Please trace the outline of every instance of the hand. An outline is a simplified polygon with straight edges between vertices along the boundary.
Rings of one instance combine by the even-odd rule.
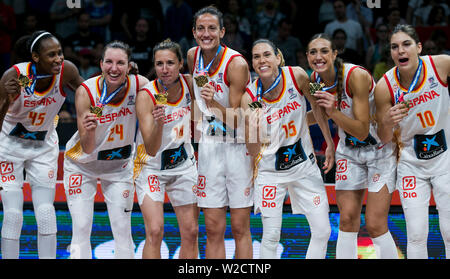
[[[325,111],[328,117],[332,117],[331,116],[335,111],[337,111],[336,106],[336,101],[335,96],[325,91],[315,91],[317,92],[313,95],[316,97],[316,104],[325,109]]]
[[[133,62],[135,61],[130,61],[130,69],[129,74],[133,74],[135,75],[139,74],[139,71],[137,63]]]
[[[403,103],[399,103],[389,109],[385,115],[383,121],[384,125],[388,126],[389,127],[393,127],[397,125],[402,119],[408,115],[409,108]]]
[[[97,127],[97,118],[96,114],[92,113],[86,113],[82,121],[82,124],[84,128],[87,132],[94,132]]]
[[[17,78],[13,79],[11,79],[5,82],[4,88],[8,97],[11,101],[19,94],[20,94],[21,87],[20,86]]]
[[[210,106],[215,94],[215,89],[211,84],[207,83],[201,88],[200,93],[201,97],[205,100],[205,103],[209,106]]]
[[[162,126],[164,125],[165,115],[165,105],[157,104],[154,108],[152,112],[153,118],[157,125]]]
[[[328,145],[325,151],[325,161],[322,168],[323,169],[325,174],[327,174],[332,168],[335,162],[335,151],[334,144],[332,145]]]

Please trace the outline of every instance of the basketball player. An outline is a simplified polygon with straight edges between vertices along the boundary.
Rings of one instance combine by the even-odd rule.
[[[114,254],[116,258],[134,258],[134,245],[131,233],[131,213],[134,195],[133,178],[133,159],[135,147],[134,142],[136,126],[136,113],[135,106],[137,93],[149,80],[139,75],[129,74],[131,66],[129,62],[131,51],[128,45],[119,41],[113,41],[105,46],[100,63],[102,75],[86,80],[76,91],[75,106],[76,104],[78,130],[68,142],[66,146],[64,165],[64,183],[67,200],[72,219],[73,234],[70,249],[70,258],[92,258],[90,238],[93,219],[94,199],[97,189],[97,179],[100,179],[103,194],[105,198],[115,244]]]
[[[368,191],[365,216],[367,229],[374,244],[376,253],[378,258],[398,258],[397,250],[387,224],[390,205],[391,195],[395,188],[395,162],[394,149],[392,143],[383,144],[378,137],[374,120],[375,106],[373,94],[375,83],[369,72],[360,66],[343,62],[337,55],[337,50],[329,37],[324,34],[317,34],[308,42],[307,57],[309,65],[314,71],[311,75],[311,82],[322,83],[323,88],[314,94],[320,107],[324,108],[328,116],[338,125],[339,141],[336,151],[336,197],[340,215],[339,231],[336,249],[336,258],[357,258],[357,236],[360,229],[360,215],[366,187]]]
[[[246,149],[244,141],[239,142],[235,135],[240,134],[237,119],[240,102],[250,78],[248,64],[240,53],[220,44],[225,32],[223,25],[222,13],[213,6],[209,6],[199,10],[194,16],[193,34],[198,46],[190,49],[187,53],[189,70],[193,75],[195,81],[193,85],[195,98],[202,115],[202,119],[197,126],[201,133],[198,154],[198,185],[196,190],[198,198],[198,206],[203,208],[207,236],[206,253],[206,258],[225,258],[224,234],[226,227],[226,221],[227,205],[230,209],[231,221],[231,228],[235,243],[235,258],[252,258],[252,243],[250,231],[250,211],[253,204],[251,177],[251,165],[250,156],[246,155]]]
[[[56,259],[57,228],[55,211],[53,204],[54,200],[58,158],[59,152],[58,137],[56,131],[57,115],[66,97],[63,87],[77,88],[83,81],[75,65],[69,61],[65,61],[60,43],[53,35],[45,31],[37,31],[30,36],[26,45],[27,51],[30,55],[30,62],[16,64],[4,73],[0,81],[0,125],[1,129],[0,140],[0,172],[1,176],[0,191],[2,199],[4,214],[1,245],[3,259],[15,259],[19,258],[21,232],[23,220],[23,194],[22,189],[24,181],[23,174],[25,170],[27,181],[31,184],[32,198],[38,230],[38,255],[40,259]]]
[[[432,189],[439,215],[439,225],[445,246],[446,258],[450,258],[450,197],[449,193],[450,173],[449,174],[450,156],[448,151],[450,132],[449,97],[447,79],[450,74],[450,59],[449,55],[420,56],[422,47],[414,28],[408,25],[397,25],[390,37],[391,55],[396,66],[385,74],[376,86],[375,97],[377,108],[378,133],[382,141],[386,143],[393,141],[398,145],[397,188],[399,192],[405,217],[407,232],[407,258],[428,258],[427,246],[428,230],[428,210],[430,197]]]
[[[283,57],[281,53],[272,42],[266,39],[260,39],[254,42],[252,50],[252,61],[253,67],[259,78],[253,82],[243,99],[242,104],[243,108],[247,107],[250,102],[258,102],[261,106],[250,115],[250,131],[263,130],[260,134],[263,138],[254,143],[249,133],[249,151],[256,160],[255,165],[256,173],[254,198],[255,202],[255,213],[262,213],[263,233],[260,254],[260,258],[275,258],[280,237],[282,220],[282,213],[285,195],[289,192],[293,214],[305,214],[311,229],[311,240],[306,255],[307,259],[317,258],[321,259],[325,258],[327,245],[331,230],[328,214],[329,208],[327,196],[319,168],[317,164],[306,118],[306,96],[312,105],[314,113],[328,145],[327,150],[326,173],[333,167],[334,145],[326,119],[321,109],[316,107],[314,100],[309,93],[309,79],[305,71],[299,67],[284,67]]]
[[[196,258],[198,254],[197,238],[198,234],[198,215],[197,202],[193,189],[197,182],[197,171],[193,147],[191,143],[191,122],[192,76],[180,74],[183,64],[181,49],[178,44],[168,39],[154,46],[153,53],[153,60],[157,78],[149,83],[138,93],[136,110],[139,123],[139,129],[137,139],[137,157],[135,161],[135,183],[139,203],[146,227],[146,239],[143,252],[143,258],[161,258],[160,252],[164,229],[164,202],[166,191],[176,215],[180,230],[181,246],[179,258]]]

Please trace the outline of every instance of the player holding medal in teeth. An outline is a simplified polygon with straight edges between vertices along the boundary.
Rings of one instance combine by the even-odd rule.
[[[135,182],[138,200],[144,219],[146,231],[146,239],[143,251],[143,258],[161,258],[161,244],[164,233],[164,196],[166,192],[177,216],[181,240],[181,246],[179,258],[197,258],[198,252],[197,238],[198,234],[198,215],[197,200],[192,188],[197,184],[197,171],[191,137],[192,76],[179,73],[183,66],[182,50],[178,44],[168,39],[153,47],[153,60],[157,78],[149,83],[138,93],[136,110],[139,123],[139,129],[136,142],[137,146],[137,156],[135,162]],[[157,95],[163,95],[167,98],[165,105],[157,100]]]
[[[376,252],[378,258],[398,258],[397,249],[387,224],[392,192],[395,188],[395,164],[394,147],[392,143],[384,144],[378,139],[376,131],[376,124],[374,120],[375,106],[373,93],[375,85],[374,81],[369,72],[360,66],[343,62],[337,55],[337,51],[331,39],[325,34],[317,34],[310,40],[307,50],[307,57],[309,65],[314,71],[311,75],[312,82],[323,82],[326,86],[314,94],[317,104],[325,109],[328,116],[338,125],[339,141],[336,151],[336,197],[340,215],[339,231],[336,249],[336,258],[357,258],[357,238],[360,227],[360,216],[366,187],[368,191],[365,215],[367,230],[374,244]]]
[[[248,109],[248,104],[260,103],[254,111],[250,114],[247,146],[250,154],[255,158],[256,177],[255,182],[255,213],[260,212],[262,216],[263,232],[260,253],[260,258],[276,258],[276,253],[281,231],[283,204],[287,191],[291,199],[292,209],[295,214],[305,214],[311,229],[311,239],[306,255],[307,259],[317,258],[321,259],[325,258],[327,245],[331,230],[328,213],[329,209],[327,195],[319,169],[317,165],[307,123],[306,102],[305,97],[311,102],[313,109],[328,145],[326,154],[325,173],[332,169],[334,161],[334,145],[325,115],[320,107],[315,105],[315,101],[309,93],[309,79],[304,70],[299,67],[285,67],[282,54],[270,40],[260,39],[254,42],[252,50],[252,65],[259,78],[248,89],[242,100],[242,107]],[[255,133],[261,135],[263,139],[254,140]],[[290,111],[279,115],[279,111]],[[262,129],[261,134],[256,131]]]
[[[188,50],[188,65],[194,79],[194,89],[195,101],[199,108],[203,118],[197,126],[201,133],[198,155],[198,170],[199,176],[197,189],[198,205],[204,212],[207,237],[206,252],[206,258],[225,258],[225,250],[224,237],[226,226],[227,205],[231,208],[231,228],[236,247],[235,258],[252,258],[252,243],[250,231],[250,211],[253,204],[252,187],[251,157],[247,155],[244,140],[239,138],[242,128],[236,124],[239,114],[240,101],[250,80],[250,75],[247,63],[240,53],[219,44],[225,33],[223,25],[222,13],[212,6],[200,9],[194,16],[193,34],[198,46]],[[205,76],[209,83],[203,84]]]
[[[69,61],[65,61],[60,43],[53,35],[45,31],[37,31],[30,36],[26,45],[26,52],[30,53],[30,62],[20,63],[15,65],[4,73],[0,83],[0,171],[1,175],[0,190],[3,206],[4,214],[1,245],[3,259],[19,259],[21,229],[23,221],[23,172],[26,171],[26,178],[31,187],[33,204],[38,228],[38,255],[40,259],[47,258],[54,259],[56,255],[57,229],[54,201],[59,152],[58,137],[56,131],[57,115],[65,99],[65,93],[63,89],[69,87],[75,90],[83,81],[75,65]]]
[[[144,76],[129,74],[131,67],[130,59],[131,51],[128,45],[119,41],[113,41],[105,46],[100,63],[102,75],[88,79],[77,89],[75,102],[78,118],[77,117],[78,130],[68,142],[66,146],[64,165],[64,181],[68,206],[71,214],[73,231],[70,252],[70,258],[92,258],[90,237],[93,219],[94,199],[97,189],[97,179],[101,179],[101,186],[107,207],[115,244],[114,254],[115,258],[134,258],[134,245],[131,233],[131,213],[134,195],[133,174],[134,141],[136,128],[136,111],[135,106],[137,93],[148,81]],[[92,113],[91,108],[96,106],[101,107],[102,112],[101,116]]]
[[[450,162],[450,155],[448,149],[450,142],[450,130],[449,97],[447,79],[450,75],[450,56],[446,55],[426,56],[420,56],[422,47],[414,27],[407,25],[397,25],[390,38],[391,56],[396,66],[385,74],[376,86],[375,97],[377,107],[378,133],[382,141],[387,143],[393,141],[398,147],[397,188],[399,192],[405,217],[407,232],[407,258],[428,258],[427,246],[428,230],[429,202],[432,189],[439,215],[439,224],[445,247],[446,257],[450,259],[450,174],[449,170]]]

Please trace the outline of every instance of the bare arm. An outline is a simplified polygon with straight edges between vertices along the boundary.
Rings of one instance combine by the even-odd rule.
[[[440,55],[432,56],[433,61],[435,65],[440,79],[445,83],[447,82],[447,79],[450,75],[450,56],[448,55],[442,54],[444,55]]]
[[[192,47],[194,48],[189,49],[187,55],[187,61],[188,69],[190,74],[193,74],[193,68],[195,52],[196,47]]]
[[[78,69],[72,62],[68,60],[64,60],[63,85],[62,83],[63,87],[66,86],[70,88],[75,91],[81,84],[84,80],[80,75]]]
[[[296,79],[296,81],[303,93],[310,103],[311,104],[312,112],[314,118],[317,122],[327,144],[327,148],[325,154],[325,161],[323,167],[322,167],[325,171],[326,174],[331,170],[334,164],[334,157],[335,149],[334,142],[332,138],[328,122],[328,118],[326,114],[323,109],[317,103],[315,98],[311,96],[309,89],[309,79],[306,73],[302,68],[298,67],[293,67],[294,74]],[[309,118],[307,114],[307,122],[312,121],[310,116]]]
[[[153,101],[148,92],[144,90],[140,90],[136,98],[136,110],[137,116],[139,123],[139,127],[144,143],[145,148],[147,153],[151,156],[155,156],[161,146],[164,123],[165,112],[164,105],[154,105]]]
[[[8,110],[10,105],[20,92],[20,86],[18,82],[16,69],[11,68],[5,72],[0,80],[0,131],[1,131],[4,118]]]
[[[254,157],[258,156],[261,147],[261,143],[259,137],[259,122],[260,112],[259,108],[254,111],[251,110],[248,105],[253,101],[247,92],[242,96],[241,103],[241,111],[244,123],[245,123],[245,140],[247,149],[250,155]]]
[[[77,124],[80,137],[80,141],[83,152],[88,154],[92,153],[95,148],[95,140],[97,124],[97,120],[96,115],[90,112],[91,102],[88,93],[84,87],[80,85],[75,93],[75,104],[77,116]]]
[[[139,86],[138,91],[140,91],[148,82],[149,84],[149,80],[145,77],[141,75],[138,74],[137,76],[138,78]]]
[[[384,78],[382,78],[377,84],[375,90],[376,117],[377,121],[377,132],[378,136],[383,143],[387,143],[391,141],[393,137],[393,128],[407,115],[408,109],[402,102],[394,106],[392,105],[391,98],[389,91],[388,86]]]
[[[352,106],[354,119],[347,116],[336,108],[334,104],[335,100],[334,96],[327,92],[319,91],[316,94],[318,98],[317,102],[321,106],[325,108],[327,113],[334,122],[348,133],[362,141],[367,138],[369,131],[369,90],[371,86],[371,79],[369,74],[365,71],[361,69],[355,69],[350,77],[349,83],[350,85],[350,91],[353,97],[352,100],[353,104]]]
[[[208,84],[203,87],[200,92],[210,110],[224,123],[229,127],[236,128],[237,126],[239,114],[238,108],[240,107],[242,96],[244,95],[249,78],[249,71],[247,62],[241,57],[235,57],[230,63],[228,67],[227,74],[228,81],[230,85],[229,88],[229,98],[230,108],[226,108],[213,99],[215,92],[215,90],[212,85]]]

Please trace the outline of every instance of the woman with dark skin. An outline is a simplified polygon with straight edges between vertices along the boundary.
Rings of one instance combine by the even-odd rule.
[[[55,119],[65,99],[64,87],[77,88],[83,81],[75,65],[69,61],[65,61],[59,41],[50,33],[43,31],[39,31],[32,34],[27,43],[27,50],[30,55],[30,62],[20,63],[15,65],[4,73],[0,81],[0,162],[2,162],[2,178],[8,175],[9,179],[2,179],[0,186],[4,212],[4,217],[2,227],[2,258],[19,258],[19,242],[23,216],[23,171],[26,170],[26,177],[30,184],[38,228],[38,250],[39,258],[56,258],[56,218],[53,205],[59,152],[58,139],[55,128]]]

